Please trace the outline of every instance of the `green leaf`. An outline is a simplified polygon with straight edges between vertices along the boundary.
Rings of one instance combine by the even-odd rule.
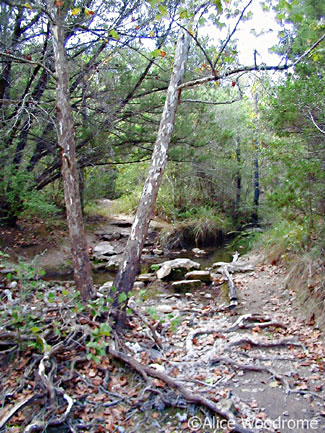
[[[110,336],[111,334],[111,328],[109,324],[105,323],[101,324],[99,331],[99,335],[104,336]]]
[[[162,17],[166,16],[167,14],[167,7],[162,5],[159,5],[158,8]]]
[[[41,330],[42,329],[36,326],[35,326],[31,328],[31,332],[36,334],[37,332],[38,334]]]
[[[154,58],[159,57],[160,57],[160,49],[157,49],[153,51],[152,50],[151,54]]]
[[[118,302],[121,303],[125,302],[127,300],[127,296],[125,292],[124,292],[120,293],[120,294],[118,298]]]
[[[180,15],[180,19],[184,19],[188,18],[188,13],[186,9],[182,9],[184,10],[181,10]]]
[[[109,33],[110,36],[114,39],[118,41],[119,39],[120,41],[120,36],[113,28]]]

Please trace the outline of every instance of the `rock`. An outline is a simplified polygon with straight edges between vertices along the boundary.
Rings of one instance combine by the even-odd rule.
[[[106,241],[103,241],[96,245],[93,250],[93,255],[95,259],[107,259],[106,255],[107,256],[110,256],[122,253],[124,249],[124,246],[119,244],[120,243],[114,243]]]
[[[183,280],[181,281],[176,281],[171,284],[172,288],[177,291],[188,291],[188,290],[197,288],[201,287],[202,283],[201,280]]]
[[[198,279],[202,281],[203,282],[210,284],[213,280],[211,275],[209,271],[201,270],[195,270],[197,271],[192,271],[185,274],[185,279],[190,279],[188,280],[194,279]]]
[[[154,281],[155,280],[155,276],[152,274],[141,274],[137,276],[137,281],[141,282],[145,282],[145,283]]]
[[[105,233],[101,234],[101,239],[105,240],[106,241],[115,241],[120,239],[121,237],[121,233],[117,232],[113,232],[111,233]]]
[[[120,265],[122,260],[122,255],[118,256],[111,257],[105,267],[106,270],[109,271],[117,271]]]
[[[157,271],[157,275],[158,279],[163,279],[169,276],[173,269],[174,270],[184,270],[198,269],[200,268],[200,264],[189,259],[183,258],[178,258],[180,259],[176,259],[168,261],[167,261],[161,264],[161,268]]]
[[[163,250],[155,248],[155,249],[152,250],[153,254],[158,255],[163,255]]]
[[[110,290],[111,289],[113,285],[113,281],[108,281],[104,283],[98,290],[98,291],[102,293],[102,292],[106,292]]]
[[[161,304],[163,305],[159,305],[156,307],[156,311],[159,313],[165,313],[165,314],[173,312],[173,309],[171,305],[165,304]]]
[[[134,289],[138,289],[138,290],[143,288],[145,287],[145,283],[141,281],[135,281],[133,287]]]
[[[198,248],[193,248],[192,250],[194,254],[198,256],[205,255],[207,254],[207,252]]]
[[[219,262],[213,263],[212,268],[219,268],[215,271],[222,273],[222,267],[226,265],[228,269],[229,273],[238,272],[248,272],[253,271],[256,269],[252,265],[246,262],[238,261],[236,262],[232,263],[223,262]]]
[[[102,271],[106,269],[106,264],[108,263],[104,262],[99,262],[101,263],[91,263],[91,267],[94,272],[98,272]]]

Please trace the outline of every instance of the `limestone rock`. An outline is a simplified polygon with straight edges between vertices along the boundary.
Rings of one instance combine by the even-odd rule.
[[[158,255],[163,255],[163,250],[156,248],[152,250],[153,254]]]
[[[119,254],[123,252],[124,248],[120,243],[114,242],[102,241],[94,247],[93,251],[93,255],[95,259],[102,259],[107,260],[107,256],[110,256]]]
[[[194,270],[196,271],[191,271],[185,274],[185,279],[191,280],[192,279],[197,279],[205,283],[206,283],[210,284],[213,280],[211,275],[209,271],[201,270]]]
[[[105,292],[110,291],[110,289],[111,289],[113,285],[113,281],[108,281],[104,283],[98,290],[98,291],[102,293]]]
[[[173,311],[173,309],[171,305],[165,304],[161,304],[156,307],[156,311],[159,313],[163,313],[165,314],[172,313]]]
[[[207,252],[198,248],[193,248],[192,250],[195,255],[198,256],[202,256],[207,254]]]
[[[177,291],[186,291],[197,288],[201,287],[202,283],[202,281],[200,280],[183,280],[181,281],[176,281],[172,283],[172,288]]]
[[[155,276],[152,274],[141,274],[137,276],[137,281],[143,282],[148,283],[146,282],[151,282],[155,280]]]
[[[198,269],[200,268],[200,264],[189,259],[185,258],[180,258],[178,259],[170,260],[163,263],[162,264],[161,268],[157,271],[157,275],[158,279],[163,279],[170,275],[172,271],[172,270],[185,269],[185,270]]]
[[[121,263],[122,259],[122,255],[118,256],[111,257],[105,267],[106,270],[109,271],[117,271]]]

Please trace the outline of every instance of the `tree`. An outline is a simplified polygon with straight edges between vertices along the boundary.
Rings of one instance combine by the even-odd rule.
[[[168,148],[174,127],[176,113],[179,102],[180,94],[178,88],[184,77],[190,41],[190,36],[187,30],[180,28],[176,48],[173,69],[169,84],[167,91],[165,103],[152,156],[152,160],[147,178],[143,188],[142,195],[139,203],[125,251],[122,262],[113,284],[116,290],[116,295],[113,307],[120,307],[120,300],[124,301],[128,298],[128,294],[132,288],[139,266],[141,254],[144,243],[148,230],[149,224],[153,214],[156,199],[168,156]],[[116,319],[118,325],[122,325],[124,321],[119,310]]]
[[[56,100],[58,131],[58,145],[60,149],[63,183],[68,225],[70,237],[75,281],[77,291],[78,289],[84,302],[90,299],[94,296],[94,291],[89,258],[81,209],[79,188],[72,115],[71,114],[71,105],[69,93],[69,76],[68,67],[65,50],[64,16],[66,12],[58,5],[48,0],[48,9],[51,19],[51,26],[57,85],[56,86]]]

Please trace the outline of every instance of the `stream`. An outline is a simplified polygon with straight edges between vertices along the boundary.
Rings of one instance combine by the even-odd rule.
[[[232,260],[232,252],[227,244],[220,246],[210,246],[204,247],[201,249],[207,253],[203,255],[197,255],[190,249],[178,251],[172,251],[160,256],[154,255],[144,255],[141,262],[141,274],[153,272],[150,270],[152,264],[159,264],[163,262],[177,258],[188,258],[201,264],[201,269],[205,269],[211,267],[213,263],[220,261],[228,262]],[[73,273],[72,268],[65,271],[53,272],[55,271],[45,269],[45,276],[42,278],[47,281],[68,281],[73,279]],[[93,280],[95,285],[101,285],[108,281],[113,281],[117,272],[102,270],[93,270]]]

